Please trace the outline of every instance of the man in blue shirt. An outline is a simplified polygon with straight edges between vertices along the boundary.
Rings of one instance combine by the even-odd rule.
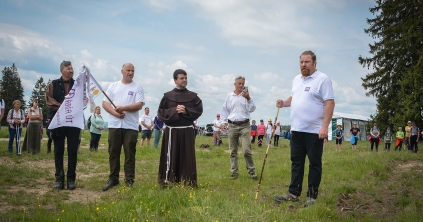
[[[164,125],[162,121],[161,121],[157,115],[156,116],[153,121],[154,123],[154,144],[153,144],[155,148],[158,148],[159,141],[161,137],[163,125]]]

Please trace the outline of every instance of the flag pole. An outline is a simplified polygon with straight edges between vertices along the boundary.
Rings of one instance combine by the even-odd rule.
[[[95,79],[92,75],[93,74],[89,73],[92,81],[94,81],[95,85],[98,85],[96,86],[100,87],[101,92],[102,92],[114,108],[116,108],[116,106],[104,91],[102,88]]]
[[[272,131],[271,137],[267,148],[266,150],[265,157],[263,161],[262,169],[260,175],[260,176],[256,193],[255,198],[256,200],[258,197],[259,191],[263,174],[264,169],[268,154],[269,149],[271,145],[271,141],[275,130],[275,128],[273,128]],[[280,108],[278,107],[276,114],[275,120],[274,123],[276,123],[278,116],[279,110]]]

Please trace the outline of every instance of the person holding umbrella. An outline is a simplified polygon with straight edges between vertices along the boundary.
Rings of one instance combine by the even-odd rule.
[[[18,100],[14,100],[12,104],[13,108],[13,109],[9,110],[7,117],[7,121],[9,124],[9,138],[8,149],[9,155],[12,155],[13,149],[13,142],[16,135],[16,153],[17,155],[21,155],[20,142],[20,138],[22,131],[22,126],[25,121],[25,117],[24,113],[22,109],[20,109],[22,103]]]

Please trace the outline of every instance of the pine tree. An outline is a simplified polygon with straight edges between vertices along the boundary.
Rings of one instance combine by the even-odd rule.
[[[421,94],[423,86],[423,0],[376,0],[376,6],[369,10],[376,18],[366,19],[370,27],[364,31],[375,39],[374,44],[370,44],[370,53],[374,56],[367,58],[359,57],[360,64],[372,71],[362,79],[362,85],[367,92],[367,96],[371,95],[377,97],[377,112],[372,116],[382,129],[395,126],[404,126],[408,120],[415,121],[418,125],[422,125],[423,97]]]
[[[45,122],[47,118],[47,112],[48,108],[46,104],[45,96],[46,88],[46,83],[44,83],[44,80],[42,76],[37,80],[37,81],[31,95],[30,100],[28,103],[28,107],[30,107],[32,106],[32,102],[34,99],[38,99],[39,102],[38,105],[42,110],[43,116],[43,122]]]
[[[2,71],[2,75],[1,88],[5,91],[1,94],[1,98],[4,100],[5,104],[5,115],[1,123],[3,125],[7,125],[6,118],[7,120],[7,114],[10,109],[13,109],[12,104],[14,100],[20,100],[22,105],[20,109],[26,110],[26,103],[24,99],[24,92],[20,77],[19,76],[18,71],[15,65],[13,63],[11,67],[5,67]]]

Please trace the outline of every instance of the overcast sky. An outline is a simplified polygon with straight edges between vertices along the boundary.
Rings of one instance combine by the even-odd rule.
[[[108,1],[0,0],[0,69],[16,63],[25,91],[25,100],[29,98],[36,81],[40,77],[53,80],[60,77],[59,66],[62,60],[70,60],[75,70],[75,79],[82,64],[86,64],[105,91],[110,83],[121,79],[121,65],[129,61],[135,65],[135,81],[144,87],[146,103],[151,115],[155,116],[158,105],[164,93],[174,88],[172,74],[175,69],[182,68],[188,72],[188,89],[197,93],[203,102],[204,111],[199,120],[201,126],[211,122],[220,111],[226,95],[234,89],[234,78],[238,75],[246,76],[246,84],[258,107],[252,114],[252,119],[274,119],[276,112],[275,102],[277,98],[287,99],[290,95],[293,78],[300,73],[299,56],[304,50],[313,50],[317,56],[317,68],[328,75],[332,80],[335,96],[335,111],[368,116],[376,112],[375,98],[366,96],[360,80],[370,71],[358,64],[358,55],[369,56],[369,44],[375,41],[363,31],[367,27],[366,18],[372,18],[369,8],[374,6],[374,0],[264,0],[154,0]],[[281,124],[288,125],[290,108],[283,108],[279,113]],[[100,106],[103,95],[95,101]],[[90,115],[87,108],[85,115]],[[108,119],[104,109],[103,114]]]

